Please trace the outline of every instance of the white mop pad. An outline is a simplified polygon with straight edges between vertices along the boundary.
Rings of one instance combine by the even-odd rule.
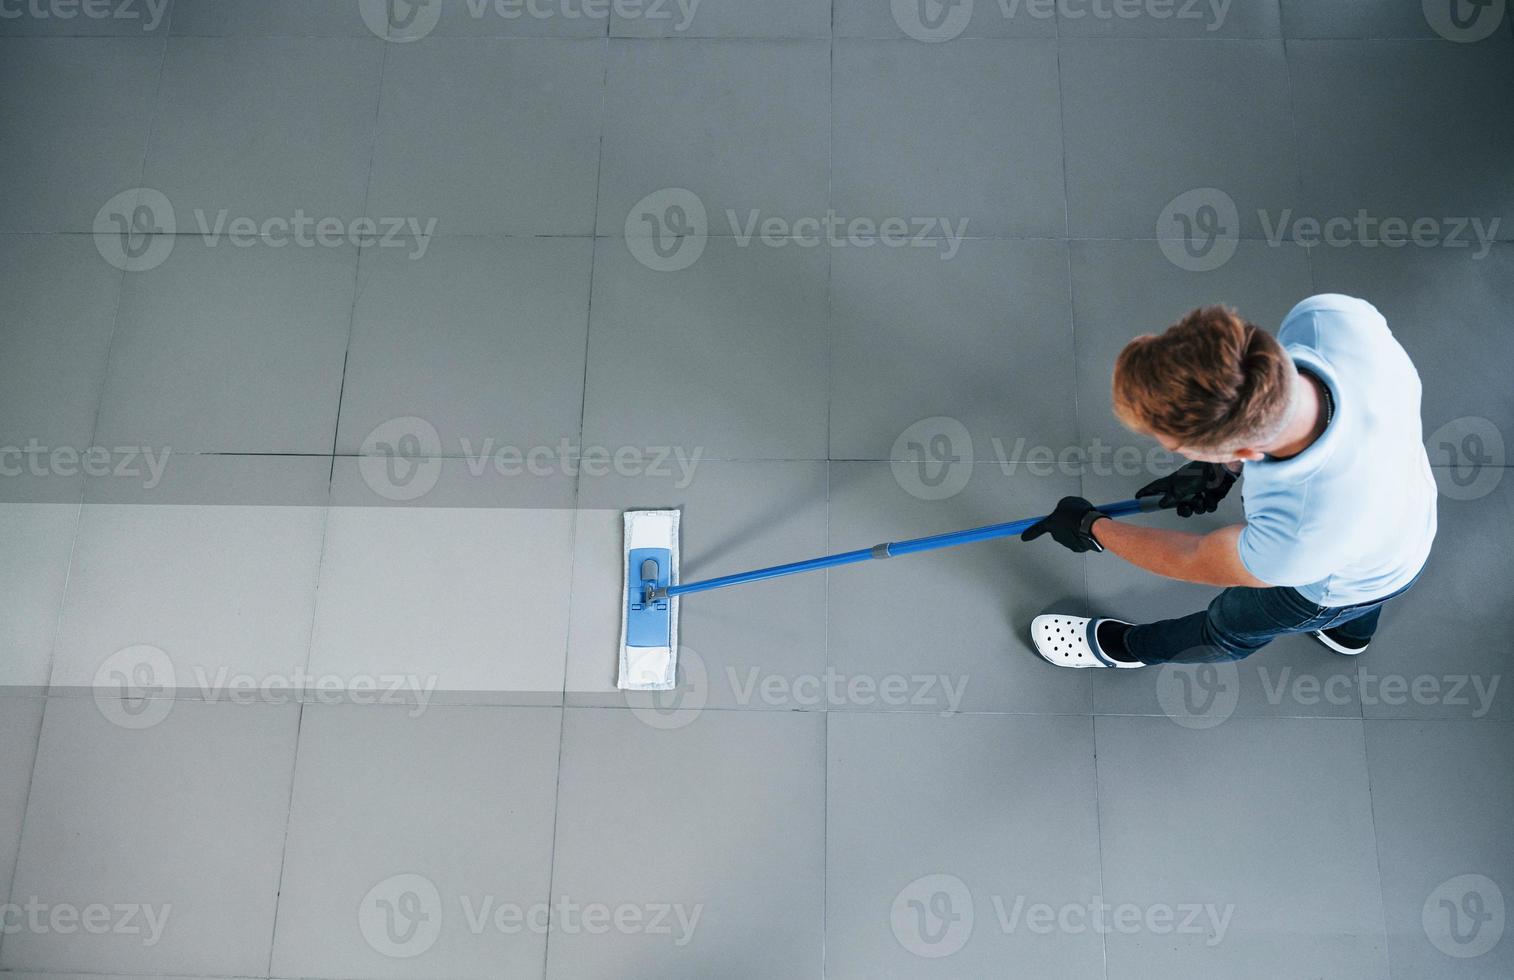
[[[639,568],[632,567],[631,554],[635,549],[661,549],[666,551],[667,568],[663,571],[671,585],[677,583],[680,512],[676,510],[629,511],[624,514],[624,537],[622,557],[623,583],[621,598],[620,654],[617,688],[627,690],[672,690],[676,684],[676,655],[678,639],[678,599],[674,596],[662,601],[668,606],[665,613],[654,609],[637,611],[642,589]],[[634,616],[639,622],[628,630],[628,623]],[[628,639],[637,642],[629,646]]]

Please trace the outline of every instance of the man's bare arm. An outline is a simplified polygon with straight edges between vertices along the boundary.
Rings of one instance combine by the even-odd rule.
[[[1150,572],[1178,580],[1213,586],[1267,588],[1272,586],[1252,576],[1240,560],[1237,544],[1243,524],[1231,525],[1206,534],[1149,528],[1110,519],[1095,521],[1091,531],[1106,550]]]

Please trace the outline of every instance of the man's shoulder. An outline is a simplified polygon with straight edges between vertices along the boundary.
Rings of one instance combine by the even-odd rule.
[[[1369,338],[1374,336],[1391,337],[1385,318],[1372,304],[1362,299],[1342,294],[1327,294],[1312,296],[1296,304],[1285,317],[1278,333],[1278,338],[1283,344],[1298,343],[1313,347],[1317,346],[1324,335],[1336,335],[1336,339],[1343,339],[1341,335]]]

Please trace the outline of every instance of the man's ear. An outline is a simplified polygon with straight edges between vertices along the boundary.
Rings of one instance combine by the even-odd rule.
[[[1260,450],[1248,448],[1242,448],[1234,451],[1235,458],[1245,461],[1258,461],[1264,459],[1266,454]]]

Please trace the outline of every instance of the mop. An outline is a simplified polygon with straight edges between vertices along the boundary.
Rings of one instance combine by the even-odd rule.
[[[894,557],[1020,534],[1043,518],[1037,517],[895,542],[688,583],[677,582],[679,510],[628,511],[624,515],[624,600],[622,607],[620,662],[617,685],[620,689],[662,691],[674,689],[676,682],[678,596],[869,560]],[[1112,518],[1158,509],[1159,496],[1100,505],[1098,509]]]
[[[624,582],[620,639],[620,659],[617,687],[629,690],[671,690],[675,685],[677,638],[677,599],[666,591],[676,580],[679,545],[679,510],[655,510],[651,511],[629,511],[624,514]]]

